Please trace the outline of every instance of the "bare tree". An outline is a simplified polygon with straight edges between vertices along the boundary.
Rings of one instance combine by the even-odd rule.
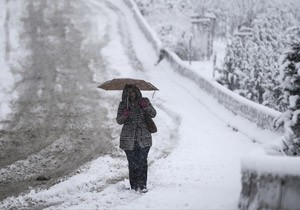
[[[233,0],[233,9],[235,10],[234,14],[236,14],[236,21],[238,29],[241,25],[250,26],[252,22],[256,17],[256,16],[264,11],[267,7],[267,5],[266,0]]]

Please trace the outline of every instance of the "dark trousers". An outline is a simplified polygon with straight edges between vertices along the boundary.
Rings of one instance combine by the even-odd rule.
[[[125,150],[125,151],[127,157],[129,169],[129,178],[131,189],[137,190],[138,188],[142,189],[146,188],[147,182],[147,177],[148,165],[147,160],[150,147],[141,148],[138,144],[135,144],[134,150]]]

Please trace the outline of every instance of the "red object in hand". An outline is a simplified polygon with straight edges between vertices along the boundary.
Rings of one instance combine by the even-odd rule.
[[[146,99],[141,99],[139,103],[142,108],[145,109],[147,107],[148,107],[149,104],[148,103]]]
[[[125,109],[122,114],[122,116],[126,118],[129,117],[130,113],[130,110],[129,109]]]

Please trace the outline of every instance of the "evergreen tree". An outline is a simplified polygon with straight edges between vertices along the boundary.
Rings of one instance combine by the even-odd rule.
[[[253,101],[270,107],[280,111],[286,111],[287,105],[283,99],[283,91],[279,88],[280,82],[278,78],[280,72],[279,69],[279,58],[286,45],[286,40],[290,40],[294,31],[289,28],[297,24],[296,20],[290,13],[288,9],[274,7],[269,9],[264,13],[257,15],[256,19],[251,24],[251,34],[245,35],[240,31],[237,36],[232,38],[232,43],[228,46],[227,53],[225,57],[223,69],[221,71],[221,78],[220,82],[235,92]],[[235,76],[234,82],[238,80],[238,85],[231,85],[232,81],[228,79],[231,74]]]
[[[228,44],[226,50],[226,55],[224,61],[224,65],[222,69],[220,70],[221,76],[218,80],[219,84],[220,83],[232,91],[239,90],[240,86],[240,81],[238,81],[242,78],[239,76],[240,71],[239,73],[238,69],[241,69],[242,61],[242,57],[244,50],[241,41],[237,36],[236,39],[231,42],[233,43]]]
[[[275,127],[279,127],[280,125],[284,125],[285,130],[285,134],[283,138],[283,142],[285,146],[284,151],[289,155],[300,155],[300,39],[298,39],[297,42],[292,43],[290,49],[284,54],[282,58],[281,75],[281,80],[282,84],[281,87],[284,93],[284,99],[288,106],[288,110],[281,115],[275,122]]]

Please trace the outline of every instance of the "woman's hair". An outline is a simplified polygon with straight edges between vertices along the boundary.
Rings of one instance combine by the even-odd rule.
[[[138,98],[142,98],[142,94],[138,87],[135,85],[131,84],[127,84],[127,86],[126,84],[123,90],[122,97],[123,102],[124,101],[126,101],[128,97],[128,93],[130,89],[134,91],[135,91],[137,99]]]

